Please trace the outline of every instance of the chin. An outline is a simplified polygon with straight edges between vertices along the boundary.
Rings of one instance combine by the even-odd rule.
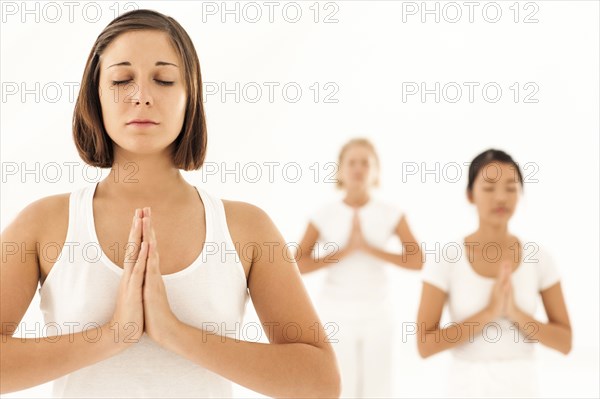
[[[132,143],[130,142],[125,146],[117,144],[124,152],[135,155],[158,155],[165,151],[166,145],[165,147],[161,146],[157,146],[156,143],[150,142],[136,142]]]
[[[366,183],[360,182],[355,182],[357,183],[350,184],[348,187],[348,188],[355,189],[363,189],[367,187]]]
[[[487,220],[492,224],[501,226],[502,225],[507,224],[511,217],[511,215],[509,214],[506,214],[502,215],[493,215]]]

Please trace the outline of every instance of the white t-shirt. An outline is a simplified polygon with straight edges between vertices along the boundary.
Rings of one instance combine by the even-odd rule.
[[[486,277],[476,273],[468,259],[468,253],[463,244],[464,240],[460,239],[442,244],[440,251],[436,251],[439,256],[429,256],[422,272],[423,281],[435,286],[448,294],[448,308],[451,322],[460,322],[481,311],[489,304],[492,288],[495,282],[495,278]],[[535,338],[533,325],[524,333],[505,318],[499,318],[486,326],[483,333],[473,338],[473,341],[454,347],[451,351],[456,357],[466,360],[497,360],[527,358],[533,356]],[[531,315],[535,314],[540,292],[550,287],[561,280],[554,262],[546,250],[535,242],[521,240],[522,250],[521,262],[513,272],[511,279],[515,303],[524,312]],[[487,253],[490,258],[496,257],[496,252],[491,248]],[[442,324],[440,328],[447,327]],[[462,333],[468,334],[469,330]]]
[[[357,251],[326,267],[326,275],[321,296],[333,299],[360,303],[364,303],[370,300],[377,301],[389,298],[389,290],[387,284],[389,263],[361,251]],[[319,231],[318,245],[315,246],[315,257],[321,258],[327,254],[342,249],[346,246],[351,235],[354,208],[339,200],[328,204],[312,214],[309,220]],[[359,208],[358,212],[362,233],[369,244],[380,249],[385,250],[403,215],[403,211],[394,205],[372,197],[369,202]]]

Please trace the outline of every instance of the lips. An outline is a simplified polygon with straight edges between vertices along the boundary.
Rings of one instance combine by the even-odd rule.
[[[159,123],[149,119],[135,119],[128,122],[127,125],[132,124],[138,124],[155,125],[159,125],[157,124]]]

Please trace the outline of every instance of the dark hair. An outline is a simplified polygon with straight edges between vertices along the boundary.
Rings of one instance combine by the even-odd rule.
[[[105,131],[98,92],[100,56],[111,42],[121,34],[129,31],[152,30],[163,32],[167,34],[175,50],[183,62],[183,69],[187,98],[185,117],[181,132],[175,140],[172,157],[176,167],[185,170],[196,170],[202,166],[206,154],[207,134],[205,115],[202,100],[202,81],[199,62],[192,40],[180,24],[173,18],[152,10],[141,9],[124,13],[109,23],[97,38],[88,57],[82,79],[80,91],[75,105],[72,124],[74,141],[81,158],[89,165],[104,168],[112,167],[114,159],[112,141]]]
[[[519,166],[512,158],[512,157],[503,151],[494,149],[488,149],[475,157],[469,166],[467,191],[471,191],[475,180],[481,170],[487,165],[493,162],[507,163],[512,165],[515,169],[521,185],[523,188],[523,178]]]

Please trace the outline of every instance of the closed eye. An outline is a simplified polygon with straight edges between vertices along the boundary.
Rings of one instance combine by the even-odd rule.
[[[167,81],[157,80],[155,81],[159,83],[158,84],[165,86],[170,86],[174,84],[175,83],[171,81]],[[112,85],[120,85],[129,83],[132,80],[123,80],[119,81],[111,81]]]
[[[127,83],[131,81],[132,80],[123,80],[121,81],[112,81],[112,85],[119,85]]]

